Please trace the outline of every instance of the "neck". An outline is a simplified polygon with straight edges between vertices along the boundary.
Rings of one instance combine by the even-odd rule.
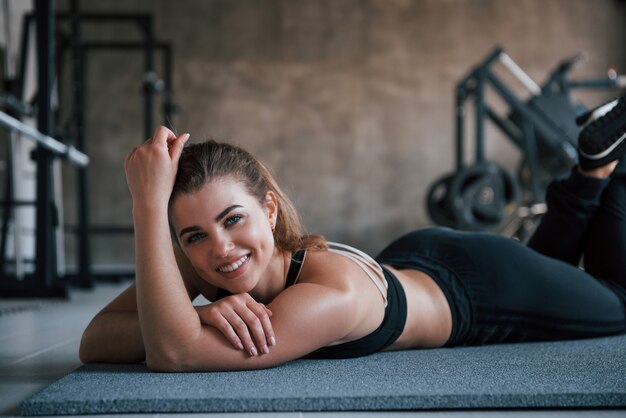
[[[268,305],[285,287],[287,274],[289,268],[291,257],[290,252],[283,251],[276,248],[273,256],[263,277],[255,288],[249,294],[257,301]]]

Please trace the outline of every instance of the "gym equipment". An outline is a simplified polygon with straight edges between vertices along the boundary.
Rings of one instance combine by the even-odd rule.
[[[426,204],[429,215],[436,224],[470,230],[499,229],[504,223],[510,231],[512,218],[522,224],[521,215],[533,220],[539,219],[546,187],[553,178],[566,175],[577,162],[577,140],[579,129],[575,122],[576,117],[586,111],[585,107],[572,101],[570,97],[571,90],[575,88],[607,88],[626,87],[626,77],[617,75],[615,69],[610,69],[606,77],[582,80],[570,80],[568,75],[572,67],[584,59],[584,55],[580,54],[560,62],[541,86],[535,83],[500,47],[496,47],[481,63],[476,66],[457,84],[455,92],[456,99],[455,134],[456,168],[454,172],[441,177],[432,184],[427,193]],[[487,118],[522,151],[522,158],[515,175],[494,162],[487,161],[485,154],[485,122]],[[472,103],[475,117],[474,136],[475,155],[473,161],[466,163],[465,150],[465,105],[468,100]],[[530,99],[521,100],[496,74],[493,67],[496,63],[501,64],[530,94]],[[508,107],[508,114],[502,116],[486,102],[486,91],[489,87]]]
[[[133,51],[141,54],[144,62],[144,73],[141,82],[143,86],[143,98],[144,132],[140,142],[151,136],[155,125],[154,108],[155,98],[161,98],[161,123],[172,128],[171,123],[173,116],[178,110],[178,106],[174,103],[172,87],[173,67],[173,50],[170,44],[156,39],[153,17],[149,14],[135,13],[80,13],[74,3],[71,13],[60,13],[56,15],[58,22],[71,22],[71,30],[68,34],[61,27],[56,30],[59,41],[59,55],[63,58],[71,49],[74,66],[74,82],[82,86],[88,81],[84,69],[87,65],[89,57],[98,52],[116,50]],[[142,41],[127,41],[111,40],[105,41],[83,40],[80,34],[80,26],[92,23],[106,22],[137,27],[142,36]],[[81,235],[88,233],[94,236],[113,236],[124,235],[131,236],[134,232],[132,225],[92,225],[87,218],[88,201],[80,202],[83,207],[78,226],[66,226],[68,230]],[[114,280],[121,278],[134,276],[134,266],[106,266],[98,269],[90,268],[89,276],[99,279]],[[73,283],[88,288],[91,283],[84,280],[86,270],[91,258],[89,247],[81,246],[78,273],[68,275]],[[81,90],[74,100],[74,108],[79,112],[74,114],[72,123],[81,129],[75,129],[78,137],[86,137],[85,111],[86,105]],[[161,72],[164,79],[160,78],[156,69],[156,58],[158,52],[161,56]],[[86,184],[86,175],[83,180],[78,180]],[[77,62],[81,69],[76,69]]]
[[[92,53],[99,51],[124,50],[138,51],[143,54],[144,72],[142,81],[144,97],[144,131],[142,141],[151,136],[155,126],[154,105],[156,96],[161,98],[162,121],[169,126],[173,115],[179,109],[173,99],[172,65],[173,61],[173,50],[170,44],[156,39],[153,16],[141,13],[80,13],[76,11],[72,13],[56,13],[56,19],[61,23],[69,20],[73,29],[70,34],[64,32],[62,28],[57,28],[57,35],[59,39],[59,55],[63,56],[70,48],[75,56],[78,49],[82,60],[81,66],[86,66],[87,57]],[[124,24],[136,26],[142,35],[142,41],[85,41],[79,36],[80,24],[108,22]],[[162,68],[163,78],[161,79],[156,69],[156,52],[162,55]],[[78,75],[74,74],[75,80]],[[83,83],[85,77],[83,73]]]
[[[12,131],[15,131],[29,138],[38,144],[42,148],[53,153],[57,157],[64,159],[79,167],[84,167],[88,166],[90,160],[88,156],[81,152],[73,146],[65,144],[49,136],[42,133],[36,129],[12,117],[4,112],[0,111],[0,125]]]
[[[15,133],[34,142],[38,145],[31,155],[37,165],[36,176],[36,201],[21,201],[14,199],[12,172],[12,153],[8,155],[7,171],[5,184],[7,193],[2,203],[3,213],[0,265],[3,274],[0,289],[3,296],[38,297],[67,297],[67,284],[59,272],[59,233],[60,205],[58,189],[55,176],[57,171],[53,165],[56,158],[62,158],[78,167],[84,167],[89,163],[89,159],[81,150],[65,144],[53,138],[55,130],[53,102],[53,90],[56,76],[55,71],[55,26],[53,1],[37,0],[35,4],[36,37],[37,43],[37,87],[36,104],[37,130],[23,123],[17,118],[24,115],[11,115],[0,111],[0,125],[11,132],[10,143],[15,143]],[[5,261],[9,220],[15,206],[35,205],[36,209],[36,243],[34,263],[35,267],[34,274],[30,275],[16,270],[16,280],[12,280],[6,268]],[[20,103],[24,90],[25,49],[23,49],[16,77],[12,77],[9,72],[3,81],[7,92],[7,103]],[[28,109],[27,105],[6,107],[15,114],[21,109]],[[5,2],[5,16],[9,6]],[[18,236],[18,230],[13,233]]]
[[[454,177],[454,174],[447,174],[435,181],[428,190],[427,199],[427,209],[433,221],[438,225],[453,227],[455,224],[455,220],[448,205],[448,192],[451,182]]]
[[[64,56],[71,52],[74,65],[73,72],[74,108],[81,111],[74,114],[68,125],[74,125],[76,134],[84,142],[87,128],[84,115],[87,104],[82,94],[86,87],[86,78],[85,69],[91,56],[96,53],[104,51],[132,51],[141,54],[144,65],[144,72],[141,80],[143,95],[144,132],[140,142],[151,136],[155,124],[154,109],[157,96],[161,99],[161,123],[170,127],[174,113],[179,110],[173,99],[172,82],[173,51],[171,45],[156,39],[153,15],[138,13],[79,13],[76,4],[77,0],[73,0],[72,13],[56,13],[56,19],[61,23],[70,22],[70,30],[68,34],[61,25],[56,29],[59,42],[59,55]],[[79,268],[77,272],[67,274],[72,283],[84,287],[91,287],[91,279],[85,280],[86,276],[101,279],[116,279],[134,276],[134,265],[125,265],[89,266],[91,258],[90,247],[80,246]],[[99,24],[105,22],[137,27],[142,36],[141,41],[108,40],[106,41],[86,40],[81,37],[81,27],[92,23]],[[82,207],[79,211],[78,225],[67,225],[66,229],[79,235],[88,234],[93,237],[126,235],[131,237],[134,231],[132,225],[94,225],[87,219],[89,201],[78,202]],[[157,72],[157,54],[161,55],[161,71]],[[81,176],[79,187],[86,187],[86,176]],[[163,78],[159,77],[158,72],[163,73]],[[77,85],[83,86],[76,90]]]
[[[172,86],[172,48],[167,44],[156,40],[153,17],[147,14],[81,14],[78,5],[80,0],[70,0],[70,13],[56,13],[53,0],[37,0],[34,13],[24,15],[20,48],[15,71],[6,71],[0,96],[0,106],[6,113],[0,114],[0,124],[11,132],[4,164],[4,196],[0,202],[2,213],[0,235],[0,291],[3,296],[36,297],[67,297],[67,284],[88,288],[92,287],[94,277],[110,279],[134,275],[134,268],[113,266],[94,273],[90,251],[91,234],[133,234],[132,226],[94,226],[90,224],[88,198],[84,88],[86,80],[86,53],[108,49],[128,49],[143,52],[145,76],[141,79],[144,98],[144,134],[141,141],[150,135],[154,125],[154,98],[160,95],[164,124],[169,125],[177,106],[173,103]],[[81,36],[81,28],[88,22],[118,22],[137,25],[144,39],[138,42],[85,42]],[[24,148],[21,136],[37,142],[37,150],[31,154],[37,165],[36,191],[31,199],[16,198],[19,178],[16,168],[25,161],[14,161],[15,148]],[[60,157],[77,166],[77,225],[69,227],[62,224],[63,219],[62,194],[60,190]],[[61,84],[67,77],[61,77],[63,59],[57,59],[71,51],[72,109],[66,122],[60,123],[60,108],[64,103],[58,103],[55,91],[63,90]],[[32,206],[37,208],[36,227],[30,223],[26,226],[35,236],[36,253],[23,255],[21,243],[31,239],[30,234],[24,234],[19,224],[20,212],[15,209]],[[37,45],[38,90],[33,94],[34,100],[26,100],[25,83],[29,50],[33,45]],[[77,235],[77,270],[68,272],[65,266],[63,238],[66,229]],[[162,53],[165,80],[160,79],[155,68],[155,53]],[[37,116],[38,130],[23,123],[19,119]],[[4,1],[5,28],[8,32],[9,17],[8,1]],[[31,36],[36,27],[36,44]],[[34,265],[35,273],[29,270],[29,263]],[[5,64],[11,55],[7,49]],[[31,247],[25,244],[27,254]],[[58,21],[69,24],[57,25]],[[76,147],[65,145],[72,142]]]
[[[455,226],[462,229],[485,229],[501,223],[505,215],[511,213],[511,208],[516,206],[519,196],[517,183],[513,175],[499,165],[492,162],[482,162],[470,166],[454,175],[451,179],[447,195],[447,206],[451,211],[452,218],[456,222]]]

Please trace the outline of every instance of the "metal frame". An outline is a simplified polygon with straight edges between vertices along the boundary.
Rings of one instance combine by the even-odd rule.
[[[81,43],[81,47],[85,53],[92,49],[102,49],[109,45],[113,49],[118,49],[122,48],[131,49],[144,49],[144,137],[148,138],[151,134],[154,127],[154,117],[153,113],[154,97],[157,92],[151,87],[152,81],[156,79],[155,62],[155,49],[162,49],[166,52],[169,63],[172,57],[171,46],[156,41],[153,16],[148,14],[134,13],[127,14],[119,13],[80,13],[77,19],[81,22],[94,22],[99,23],[104,21],[115,22],[123,22],[137,25],[142,33],[144,38],[143,42],[120,42],[100,43],[96,42],[88,43]],[[72,14],[64,13],[59,13],[55,16],[59,22],[72,19]],[[171,66],[168,62],[166,65],[166,72],[169,72],[171,78]],[[171,84],[169,82],[166,87],[171,88]]]
[[[157,94],[162,97],[162,111],[164,123],[169,125],[175,108],[172,101],[172,70],[173,52],[170,44],[155,41],[153,17],[147,14],[91,13],[82,14],[75,8],[72,14],[60,13],[56,15],[59,21],[71,20],[73,30],[70,37],[57,28],[59,43],[58,49],[60,57],[71,48],[74,53],[80,47],[82,75],[82,87],[87,84],[86,70],[88,58],[92,52],[107,50],[136,50],[143,53],[144,67],[143,89],[144,101],[144,136],[141,141],[150,136],[154,127],[154,101]],[[103,42],[82,40],[76,29],[76,20],[85,24],[91,22],[118,22],[136,25],[143,34],[143,41],[137,42],[113,41]],[[65,228],[77,233],[80,238],[86,234],[113,235],[125,234],[131,235],[134,231],[132,226],[101,225],[97,226],[90,225],[86,215],[79,218],[78,228]],[[86,245],[80,244],[81,250],[79,261],[79,272],[75,275],[69,274],[73,284],[88,287],[92,284],[84,280],[86,267],[91,256]],[[100,279],[115,279],[134,275],[134,270],[114,268],[109,271],[89,271],[89,277]],[[162,59],[164,81],[159,80],[155,70],[155,57],[157,52],[162,54]],[[82,135],[85,136],[84,112],[74,117],[82,119],[74,121],[82,127]],[[82,103],[78,107],[85,110],[84,93],[83,87],[80,100],[75,96],[75,103]],[[78,211],[86,214],[88,202],[82,202],[83,208]],[[74,55],[73,63],[77,61]]]
[[[455,90],[456,104],[455,113],[456,125],[455,130],[456,172],[465,168],[464,136],[465,110],[465,102],[471,99],[475,110],[475,153],[474,162],[479,163],[485,160],[485,122],[488,118],[527,155],[533,180],[532,189],[532,204],[542,201],[543,197],[536,180],[538,168],[534,163],[537,159],[537,138],[540,137],[561,154],[562,159],[574,165],[577,159],[575,138],[571,138],[553,121],[518,98],[498,77],[492,70],[492,64],[499,62],[535,97],[552,92],[556,89],[567,96],[573,88],[612,88],[626,86],[626,76],[581,80],[569,80],[567,76],[571,67],[581,60],[580,54],[560,63],[543,85],[539,86],[507,55],[501,47],[496,47],[482,62],[471,70],[457,85]],[[520,127],[496,114],[485,101],[485,86],[490,86],[509,106],[512,112],[520,116]]]
[[[144,137],[142,141],[150,136],[154,127],[154,96],[158,93],[162,98],[162,112],[165,124],[169,125],[175,108],[172,99],[172,68],[173,54],[171,44],[155,41],[152,16],[144,14],[80,14],[80,21],[107,21],[129,23],[135,23],[144,32],[144,40],[139,42],[111,41],[104,42],[98,41],[86,41],[80,40],[80,48],[82,53],[82,66],[86,68],[88,58],[91,53],[106,50],[136,50],[143,53],[144,63],[143,93],[144,97]],[[67,230],[80,234],[86,231],[90,234],[107,235],[131,235],[135,232],[132,225],[125,226],[113,225],[102,225],[96,226],[88,224],[84,226],[80,222],[77,228],[68,227]],[[112,268],[105,271],[90,271],[91,277],[101,280],[113,280],[134,275],[134,269],[124,268]],[[154,69],[156,51],[162,54],[162,60],[164,80],[159,80]],[[57,34],[60,38],[59,54],[63,55],[72,44],[64,41],[69,38],[59,30]],[[80,284],[81,279],[84,275],[79,271],[76,277],[69,273],[73,283]],[[58,20],[64,20],[70,18],[65,14],[57,14]],[[80,254],[83,260],[91,254]],[[80,123],[84,126],[84,115],[80,115],[83,119]],[[85,76],[83,83],[88,83]],[[79,265],[86,265],[84,261]],[[73,40],[74,44],[79,41]]]
[[[36,265],[35,278],[40,288],[49,289],[55,288],[56,256],[56,247],[53,234],[53,225],[59,221],[55,217],[56,209],[53,202],[52,167],[52,156],[48,149],[39,144],[35,157],[37,164],[37,191],[36,224],[37,235],[36,248]],[[52,113],[51,98],[55,74],[55,35],[54,0],[36,0],[36,25],[38,57],[38,73],[37,122],[38,130],[45,135],[54,134],[54,119]]]
[[[60,157],[79,167],[85,167],[90,161],[86,155],[75,148],[64,144],[52,137],[54,130],[54,120],[51,103],[52,90],[55,77],[55,37],[54,0],[37,0],[35,4],[35,14],[37,33],[38,90],[37,101],[37,130],[31,127],[4,112],[0,112],[0,124],[9,131],[18,132],[24,137],[32,140],[38,145],[32,156],[37,161],[37,202],[11,202],[12,195],[7,195],[4,203],[5,215],[11,208],[13,204],[36,204],[36,249],[35,272],[33,276],[28,276],[20,281],[4,281],[0,283],[3,296],[38,297],[67,297],[67,282],[57,274],[56,261],[56,242],[54,238],[54,231],[60,225],[53,194],[53,183],[52,160]],[[3,272],[5,252],[1,253]],[[21,59],[20,69],[24,68],[25,59]],[[18,89],[23,89],[21,78]],[[6,221],[3,230],[3,236],[6,232]]]
[[[15,206],[36,205],[36,247],[35,274],[22,280],[0,281],[1,296],[52,297],[56,296],[67,297],[67,283],[89,288],[93,283],[89,238],[91,233],[120,234],[132,233],[134,228],[123,226],[106,226],[92,227],[89,222],[87,172],[88,158],[85,153],[87,147],[85,129],[85,110],[86,56],[90,51],[106,49],[136,49],[144,52],[144,138],[149,137],[154,126],[154,94],[160,94],[163,98],[162,110],[169,125],[170,116],[175,107],[171,101],[172,49],[169,44],[156,41],[152,16],[145,14],[80,14],[79,0],[70,0],[71,13],[54,13],[54,0],[36,0],[35,13],[25,15],[22,28],[21,52],[15,77],[11,81],[9,97],[23,98],[27,50],[33,20],[36,26],[38,75],[37,113],[39,130],[34,129],[5,113],[0,113],[0,125],[12,131],[20,132],[38,144],[33,156],[37,163],[37,198],[35,202],[17,201],[8,186],[6,199],[2,203],[4,210],[0,265],[0,271],[5,272],[6,237],[8,221],[7,217]],[[77,178],[78,225],[73,229],[78,239],[78,271],[74,274],[65,274],[63,278],[57,277],[55,231],[60,222],[53,196],[52,161],[56,158],[63,158],[75,165],[79,171]],[[72,53],[72,66],[74,111],[71,118],[76,135],[76,148],[56,140],[55,113],[51,105],[52,87],[60,70],[56,57],[63,54],[69,48]],[[144,36],[144,42],[82,42],[81,27],[85,22],[117,21],[138,25]],[[154,68],[156,51],[163,53],[165,82],[158,80]],[[56,21],[69,21],[71,30],[68,42],[64,42],[62,31],[57,27]],[[117,271],[100,275],[105,278],[114,278],[132,275],[134,271]],[[29,105],[20,102],[23,108],[18,114],[30,109]]]
[[[0,125],[3,127],[12,131],[16,131],[34,141],[42,149],[53,154],[55,157],[62,158],[79,167],[88,167],[90,160],[88,156],[73,146],[67,145],[52,137],[43,133],[0,110]]]
[[[455,91],[455,131],[456,171],[434,183],[428,196],[428,203],[433,212],[441,208],[441,201],[430,201],[437,198],[431,191],[441,191],[444,186],[451,187],[457,177],[462,179],[464,174],[472,171],[467,165],[485,163],[485,123],[488,118],[524,153],[525,161],[520,166],[519,179],[524,181],[522,189],[526,192],[521,204],[499,232],[505,235],[514,236],[524,243],[531,235],[546,209],[544,196],[548,181],[565,173],[577,163],[577,147],[579,127],[574,124],[574,119],[586,111],[585,107],[572,101],[570,94],[573,89],[603,89],[626,88],[626,76],[618,74],[610,68],[605,77],[577,80],[569,79],[570,69],[585,57],[580,54],[561,61],[542,85],[536,84],[500,47],[496,47],[457,84]],[[465,134],[466,104],[468,100],[475,108],[475,155],[473,161],[466,161],[464,146]],[[498,77],[491,67],[496,63],[500,64],[532,94],[530,98],[522,101]],[[485,101],[485,90],[489,86],[509,107],[508,116],[499,116]],[[446,213],[442,212],[440,222],[447,222]]]
[[[72,117],[76,135],[76,142],[80,150],[87,151],[84,119],[85,93],[85,73],[81,32],[79,0],[71,0],[71,27],[72,69],[74,86],[73,91],[73,100],[74,104]],[[89,215],[88,172],[86,167],[79,169],[77,177],[77,189],[83,198],[77,200],[78,230],[76,235],[78,242],[78,272],[72,283],[86,289],[93,285],[91,263],[91,242],[89,234]]]

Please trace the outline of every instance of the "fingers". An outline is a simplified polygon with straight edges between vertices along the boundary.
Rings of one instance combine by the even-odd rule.
[[[133,148],[127,157],[126,161],[129,161],[138,149],[154,146],[160,147],[167,150],[172,162],[177,164],[186,143],[190,136],[187,132],[177,137],[171,130],[164,126],[159,126],[154,132],[152,137],[147,140],[143,145]]]
[[[168,142],[168,148],[173,162],[177,164],[185,145],[188,140],[190,136],[188,133],[186,133]]]
[[[202,314],[203,323],[217,327],[234,347],[240,350],[244,349],[251,356],[269,353],[269,347],[276,345],[276,340],[270,319],[271,311],[264,305],[255,301],[247,294],[230,296],[228,301],[225,299],[210,306]]]
[[[252,304],[248,306],[255,316],[257,320],[253,321],[254,327],[252,330],[257,346],[265,353],[269,352],[268,346],[275,346],[276,341],[272,325],[270,320],[271,312],[266,306],[253,300],[252,299]]]
[[[237,322],[237,317],[230,320],[220,314],[213,324],[229,341],[234,347],[240,350],[244,350],[244,346],[241,339],[235,331],[235,329],[231,323],[233,321]]]
[[[269,353],[269,347],[275,345],[276,341],[272,326],[264,305],[258,303],[251,299],[245,304],[237,306],[234,311],[235,316],[229,319],[235,331],[246,350],[252,356]]]
[[[178,136],[168,128],[164,126],[159,126],[155,131],[150,139],[148,139],[147,144],[151,144],[159,146],[166,146],[170,153],[174,157],[178,151],[178,153],[182,152],[182,149],[189,138],[189,134],[187,133]]]
[[[258,318],[245,315],[242,319],[240,312],[227,319],[231,325],[239,340],[239,344],[234,345],[239,348],[243,346],[250,356],[256,356],[262,353],[268,352],[267,346],[264,344],[260,344],[258,349],[255,340],[259,341],[259,338],[256,334],[259,328],[255,322],[258,322]]]
[[[176,139],[176,136],[171,130],[164,126],[158,126],[152,136],[148,141],[151,143],[159,145],[167,145],[170,140]]]

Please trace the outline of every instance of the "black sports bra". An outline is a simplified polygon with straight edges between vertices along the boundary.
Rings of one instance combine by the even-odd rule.
[[[306,358],[350,358],[368,355],[382,350],[392,344],[401,334],[404,329],[407,317],[407,305],[406,296],[401,284],[394,274],[387,269],[381,266],[368,256],[355,249],[341,244],[329,243],[329,250],[343,255],[355,261],[368,275],[383,293],[381,286],[372,274],[372,270],[378,270],[381,274],[387,290],[386,296],[385,312],[381,325],[371,333],[359,339],[335,345],[323,347],[309,354]],[[306,250],[293,252],[287,276],[286,288],[297,282],[306,254]],[[227,290],[219,289],[216,296],[216,301],[231,294]]]
[[[359,339],[340,344],[320,348],[307,356],[309,358],[322,358],[327,359],[336,358],[350,358],[368,355],[382,350],[392,344],[403,332],[407,317],[407,305],[406,296],[401,284],[397,278],[387,269],[383,267],[383,271],[388,283],[387,302],[385,309],[385,314],[381,325],[373,332]]]

